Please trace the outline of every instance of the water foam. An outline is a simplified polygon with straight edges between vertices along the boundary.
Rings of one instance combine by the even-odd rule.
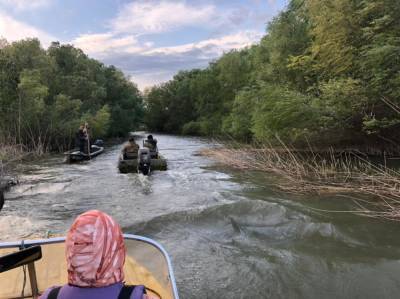
[[[40,228],[44,226],[43,223],[36,221],[32,221],[30,218],[11,215],[5,216],[0,216],[0,241],[14,241],[30,237],[37,235],[40,230]]]

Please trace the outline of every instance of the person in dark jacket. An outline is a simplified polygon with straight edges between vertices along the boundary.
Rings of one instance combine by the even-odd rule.
[[[85,152],[85,148],[87,137],[85,132],[85,128],[84,125],[80,125],[79,129],[77,133],[77,137],[76,140],[78,144],[80,152]]]

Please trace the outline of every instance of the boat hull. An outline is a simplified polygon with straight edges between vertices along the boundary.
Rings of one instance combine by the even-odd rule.
[[[145,237],[125,234],[124,236],[127,253],[124,269],[125,277],[125,283],[129,285],[145,285],[148,294],[157,296],[164,299],[179,299],[174,276],[170,259],[167,253],[163,247],[155,241]],[[36,278],[39,294],[43,293],[48,287],[63,285],[67,283],[67,272],[65,256],[65,237],[40,240],[31,240],[22,242],[0,243],[0,257],[12,252],[18,251],[22,243],[25,246],[40,245],[42,250],[42,258],[35,262]],[[21,292],[24,282],[24,272],[22,266],[6,272],[0,273],[0,298],[21,298]],[[26,280],[24,291],[25,298],[32,298],[32,295],[29,276]]]
[[[69,163],[73,163],[90,160],[93,158],[97,157],[99,155],[104,152],[104,147],[101,147],[94,145],[91,146],[91,151],[90,155],[76,150],[65,153],[66,157],[67,157],[66,162]]]

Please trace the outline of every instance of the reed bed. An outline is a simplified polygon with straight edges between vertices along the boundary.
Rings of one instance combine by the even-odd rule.
[[[345,196],[354,201],[358,208],[352,212],[366,216],[400,221],[400,174],[397,170],[386,167],[386,162],[382,165],[373,163],[359,153],[354,152],[348,153],[336,153],[332,150],[324,154],[316,153],[312,149],[300,152],[282,143],[280,147],[265,145],[256,147],[236,143],[204,150],[200,154],[210,157],[223,164],[245,171],[260,171],[275,174],[279,179],[276,187],[285,192],[289,192],[298,194],[313,193],[323,194],[330,193]]]
[[[0,145],[0,161],[12,161],[21,160],[25,155],[26,157],[26,152],[23,148],[23,147],[15,145],[11,145],[3,144],[4,145]]]
[[[23,160],[37,155],[37,153],[32,151],[28,151],[23,145],[19,145],[12,141],[1,139],[0,145],[0,192],[7,190],[10,186],[18,182],[17,176],[11,176],[12,172],[12,168],[18,163]]]

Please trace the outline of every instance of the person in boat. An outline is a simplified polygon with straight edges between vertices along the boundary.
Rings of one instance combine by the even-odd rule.
[[[119,298],[144,299],[157,299],[151,296],[147,296],[144,286],[130,286],[124,285],[124,275],[123,266],[125,261],[126,251],[122,232],[120,227],[110,216],[103,212],[96,210],[91,210],[80,215],[76,218],[69,231],[66,238],[66,253],[68,277],[68,284],[60,287],[52,287],[48,289],[41,295],[40,299],[68,299],[72,298],[81,299],[87,299],[91,298],[102,299],[115,299]]]
[[[147,138],[148,139],[144,142],[147,143],[150,149],[155,149],[153,150],[157,149],[157,139],[154,139],[152,135],[148,135]]]
[[[133,135],[131,135],[128,140],[129,141],[125,143],[122,150],[123,157],[128,160],[131,159],[137,159],[138,155],[139,145],[137,144],[136,143]]]
[[[89,133],[90,128],[88,124],[89,123],[85,123],[84,128],[84,150],[83,152],[87,154],[91,153],[90,152],[91,147]]]
[[[145,139],[144,146],[148,148],[150,148],[149,149],[151,153],[152,158],[158,158],[158,154],[157,139],[154,139],[152,135],[148,135],[146,141]]]
[[[85,126],[82,124],[81,124],[77,133],[76,141],[79,146],[79,150],[80,152],[84,152],[85,150],[85,146],[87,138],[87,136],[85,130]]]

